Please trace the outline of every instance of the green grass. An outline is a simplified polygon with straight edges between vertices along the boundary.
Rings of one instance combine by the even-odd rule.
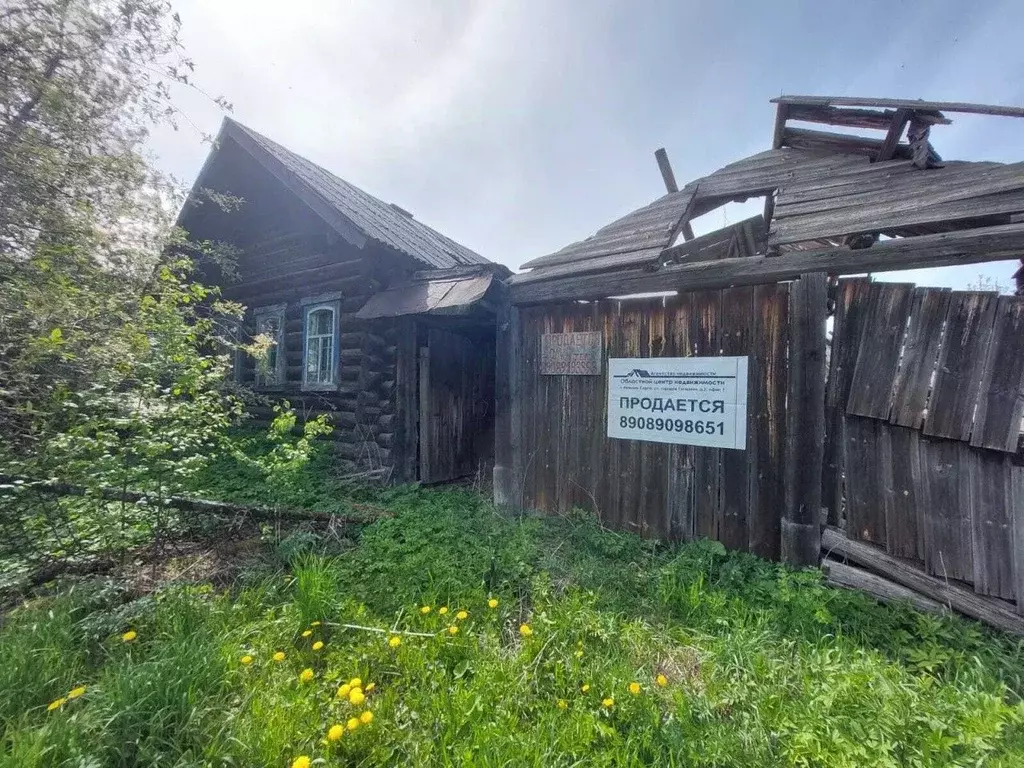
[[[356,546],[341,550],[307,533],[288,539],[225,593],[202,586],[173,588],[137,601],[114,584],[93,583],[37,599],[10,614],[0,634],[0,766],[288,766],[299,755],[336,766],[711,766],[1024,765],[1024,646],[967,622],[878,605],[859,595],[826,588],[815,572],[796,572],[704,542],[674,548],[602,530],[589,518],[551,519],[503,517],[469,491],[392,489],[358,494],[396,513],[364,529]],[[358,707],[336,696],[337,688],[355,676],[375,687]],[[320,478],[321,505],[343,508],[354,495]],[[328,743],[329,728],[370,710],[374,721]],[[48,714],[46,704],[85,684],[86,693]],[[119,638],[128,628],[139,632],[133,644]],[[287,490],[276,501],[295,503]],[[299,681],[308,667],[314,680]],[[397,648],[387,641],[402,632]]]

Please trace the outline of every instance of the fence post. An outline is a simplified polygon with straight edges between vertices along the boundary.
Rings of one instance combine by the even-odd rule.
[[[523,449],[517,440],[518,388],[521,372],[519,309],[511,304],[506,291],[501,296],[501,302],[496,316],[495,443],[495,461],[493,473],[493,500],[495,505],[522,508],[522,481],[515,470],[517,464],[515,452]]]
[[[790,293],[790,329],[789,384],[786,415],[787,433],[785,460],[785,499],[781,529],[781,561],[794,566],[817,565],[820,557],[822,478],[824,446],[825,345],[827,297],[826,275],[822,273],[804,275],[792,285]]]

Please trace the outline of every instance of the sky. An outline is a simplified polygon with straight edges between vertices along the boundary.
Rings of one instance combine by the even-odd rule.
[[[1018,0],[839,2],[687,2],[683,0],[430,0],[173,0],[183,24],[182,38],[202,89],[234,104],[231,116],[386,201],[395,202],[441,232],[511,269],[577,240],[665,192],[653,153],[665,146],[680,184],[770,146],[775,109],[768,99],[783,94],[843,95],[1024,104],[1024,4]],[[931,141],[944,159],[1024,161],[1024,119],[950,114],[954,125],[934,127]],[[161,167],[190,185],[209,150],[202,134],[215,134],[224,113],[196,91],[180,90],[175,98],[184,118],[180,130],[159,129],[151,145]],[[964,288],[984,277],[1009,289],[1015,264],[1001,263],[888,274],[885,278]],[[711,227],[751,214],[729,208]]]

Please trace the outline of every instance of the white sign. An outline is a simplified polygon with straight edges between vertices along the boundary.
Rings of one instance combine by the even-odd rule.
[[[688,357],[684,358],[608,358],[608,436],[614,438],[692,445],[717,448],[746,449],[748,357]]]

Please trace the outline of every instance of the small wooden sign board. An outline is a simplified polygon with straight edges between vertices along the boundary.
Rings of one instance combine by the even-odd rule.
[[[603,347],[602,332],[571,332],[563,333],[543,334],[541,341],[541,375],[600,375],[602,371]]]

